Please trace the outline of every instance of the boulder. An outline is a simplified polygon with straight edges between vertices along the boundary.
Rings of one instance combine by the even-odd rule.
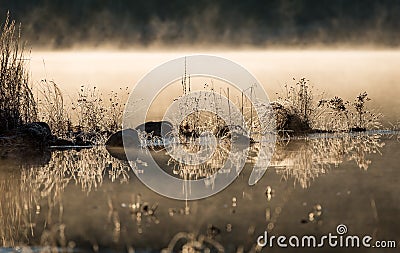
[[[132,129],[125,129],[117,132],[111,135],[108,139],[105,144],[108,147],[124,147],[124,143],[123,138],[125,138],[125,146],[130,147],[140,147],[140,142],[139,138],[138,133],[136,130]]]
[[[76,136],[73,142],[75,146],[92,146],[93,144],[93,143],[89,141],[85,141],[82,137],[83,136]]]
[[[149,121],[151,122],[147,122],[136,127],[136,130],[144,131],[148,133],[153,133],[152,135],[153,137],[158,136],[156,137],[161,137],[161,134],[163,130],[165,135],[166,134],[172,131],[173,127],[173,126],[170,122],[166,121],[159,121],[155,122]]]
[[[128,160],[125,151],[126,149],[130,154],[130,158],[134,159],[136,158],[136,154],[140,149],[140,141],[137,130],[132,129],[125,129],[117,132],[111,135],[105,143],[107,151],[114,157],[121,160]],[[125,141],[125,148],[124,145],[124,139]]]
[[[32,122],[34,123],[29,123],[22,125],[19,129],[18,127],[16,135],[28,146],[31,145],[38,145],[43,146],[47,145],[49,141],[51,141],[53,137],[51,131],[51,130],[48,124],[44,122]]]
[[[54,138],[49,144],[51,146],[71,146],[75,145],[73,141],[69,140],[62,139],[58,138]]]
[[[32,165],[44,165],[50,160],[51,154],[46,148],[53,137],[49,125],[43,122],[35,122],[29,123],[23,125],[18,128],[11,131],[5,136],[0,137],[0,160],[16,161],[18,163]]]

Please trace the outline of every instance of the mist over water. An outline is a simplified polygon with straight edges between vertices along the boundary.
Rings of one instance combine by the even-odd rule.
[[[361,92],[366,91],[372,99],[369,103],[369,108],[375,108],[385,115],[383,122],[386,127],[388,122],[395,122],[399,117],[400,100],[395,97],[400,91],[400,74],[397,69],[400,64],[400,51],[392,50],[365,51],[360,50],[242,50],[199,51],[194,50],[178,51],[143,50],[141,51],[32,51],[31,55],[30,68],[33,82],[36,83],[45,78],[55,81],[67,96],[75,96],[81,85],[95,86],[106,92],[120,88],[129,87],[129,90],[148,72],[158,65],[175,58],[195,53],[216,55],[230,59],[240,64],[250,71],[261,83],[272,100],[276,99],[278,95],[284,93],[284,83],[293,83],[293,78],[299,79],[303,77],[309,79],[315,90],[316,97],[325,92],[325,98],[339,96],[352,101]],[[155,115],[154,119],[160,120],[161,115]],[[184,72],[184,66],[182,66],[182,76]],[[178,90],[176,96],[181,95]],[[166,107],[170,101],[166,101]]]

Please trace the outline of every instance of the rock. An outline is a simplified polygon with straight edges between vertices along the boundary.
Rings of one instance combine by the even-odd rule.
[[[155,136],[161,137],[162,129],[164,132],[164,134],[166,134],[172,131],[173,127],[173,126],[170,122],[166,121],[159,121],[155,122],[147,122],[136,127],[136,130],[144,131],[148,133],[154,133],[152,134],[153,138]]]
[[[111,135],[105,144],[106,148],[110,155],[118,159],[127,161],[128,159],[126,155],[126,151],[130,152],[129,153],[129,157],[133,160],[137,158],[137,152],[141,149],[140,144],[139,136],[137,131],[133,129],[125,129],[117,132]],[[124,139],[125,141],[125,148],[124,145]]]
[[[21,127],[17,129],[17,133],[16,135],[27,145],[38,145],[43,146],[47,145],[49,141],[51,141],[53,137],[51,133],[51,130],[47,123],[43,122],[32,122],[34,123],[29,123],[21,126]]]
[[[117,159],[125,161],[128,161],[128,159],[126,155],[125,150],[123,147],[112,147],[106,146],[106,149],[111,156]],[[133,156],[133,158],[136,158],[136,156]]]
[[[124,147],[124,143],[123,138],[125,139],[125,147],[140,147],[140,142],[139,138],[138,133],[136,130],[132,129],[125,129],[117,132],[111,135],[108,139],[105,144],[108,147],[118,147],[122,148]]]
[[[73,145],[80,146],[90,146],[94,144],[89,141],[85,141],[81,136],[77,136],[73,142]]]
[[[354,127],[350,129],[350,132],[365,132],[366,130],[366,128],[362,127]]]
[[[25,124],[16,129],[12,130],[9,135],[0,137],[0,158],[10,161],[13,160],[21,164],[38,165],[42,165],[47,164],[51,157],[51,153],[46,148],[53,137],[50,128],[47,123],[41,122],[36,122]]]
[[[74,144],[74,142],[70,140],[67,140],[58,138],[54,138],[49,144],[51,146],[73,146]]]
[[[75,148],[79,149],[80,148],[88,148],[93,146],[93,144],[92,142],[83,140],[84,139],[80,136],[75,137],[73,140],[62,139],[55,136],[53,136],[52,140],[48,142],[49,147],[50,146],[53,146],[54,149],[59,149],[63,150],[64,149]]]
[[[77,148],[87,147],[92,147],[93,143],[89,141],[85,141],[79,134],[75,135],[72,140],[67,140],[59,138],[51,133],[51,130],[48,124],[44,122],[34,122],[25,124],[16,129],[12,130],[5,135],[0,137],[0,146],[4,147],[8,147],[12,146],[21,149],[25,148],[34,149],[45,149],[51,146],[56,146],[52,148],[59,148],[61,149],[78,147]]]

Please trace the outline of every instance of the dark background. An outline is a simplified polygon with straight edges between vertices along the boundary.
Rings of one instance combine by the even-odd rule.
[[[38,46],[60,48],[83,45],[97,46],[110,45],[118,47],[191,45],[208,46],[314,46],[334,46],[339,45],[397,47],[400,41],[400,1],[346,0],[304,0],[261,1],[251,0],[224,0],[220,1],[204,0],[191,1],[183,0],[155,0],[135,1],[123,0],[117,1],[97,0],[42,0],[24,1],[20,0],[8,1],[0,0],[0,13],[3,21],[8,10],[12,18],[22,23],[24,37],[30,44]]]

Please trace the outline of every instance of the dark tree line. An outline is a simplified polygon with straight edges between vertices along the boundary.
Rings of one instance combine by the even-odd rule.
[[[266,44],[281,45],[305,45],[317,43],[328,44],[344,43],[357,44],[374,44],[388,46],[397,46],[400,41],[399,29],[400,25],[400,1],[346,0],[271,0],[267,1],[247,0],[223,0],[219,1],[205,0],[190,1],[186,0],[146,0],[142,1],[124,0],[33,0],[29,1],[15,0],[11,1],[0,0],[0,14],[4,16],[9,9],[12,18],[23,23],[25,37],[33,45],[61,47],[67,47],[77,43],[87,43],[95,45],[110,43],[120,46],[148,45],[153,43],[172,44],[181,43],[239,44],[262,45]]]

